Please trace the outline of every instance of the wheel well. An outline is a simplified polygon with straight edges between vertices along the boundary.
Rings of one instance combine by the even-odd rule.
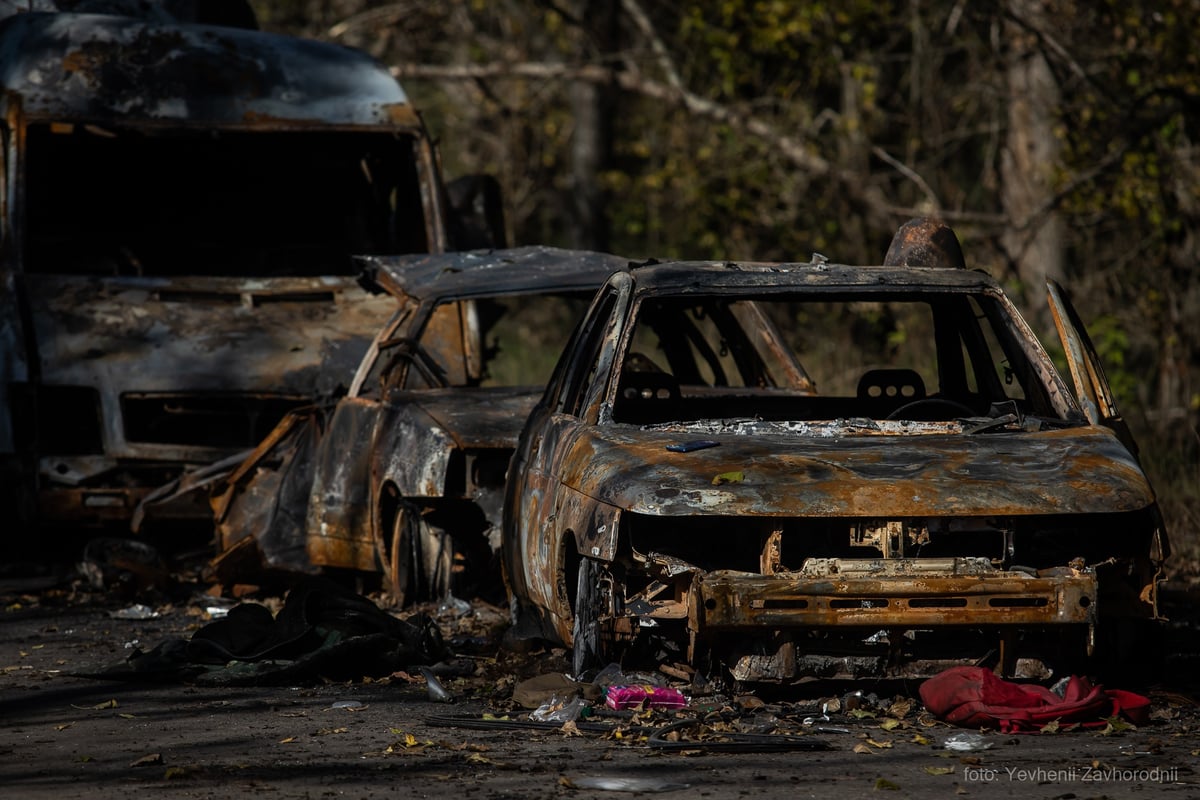
[[[377,554],[377,559],[385,560],[391,558],[392,536],[392,526],[400,505],[400,497],[398,487],[393,483],[389,481],[382,486],[380,490],[376,516],[372,523],[375,527],[376,541],[380,542],[383,550]]]
[[[582,556],[575,545],[575,537],[572,531],[567,530],[560,541],[558,558],[562,568],[556,571],[561,577],[561,584],[555,588],[560,597],[565,599],[565,607],[570,613],[573,619],[578,590],[578,577]]]

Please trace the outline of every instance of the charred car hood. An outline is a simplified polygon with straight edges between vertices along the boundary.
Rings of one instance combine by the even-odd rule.
[[[1135,510],[1154,503],[1153,491],[1128,451],[1107,428],[1084,427],[1036,432],[878,436],[797,436],[778,425],[759,423],[752,434],[722,434],[700,429],[649,430],[626,426],[592,430],[579,437],[568,463],[584,465],[561,479],[567,485],[606,503],[638,513],[664,515],[710,514],[715,515],[902,517],[953,515],[1083,514]],[[670,452],[667,446],[708,439],[718,445],[690,452]]]

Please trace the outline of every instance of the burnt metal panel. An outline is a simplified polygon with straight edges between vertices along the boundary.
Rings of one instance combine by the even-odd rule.
[[[403,90],[385,68],[363,53],[338,45],[254,31],[214,26],[160,23],[112,15],[26,12],[0,22],[0,85],[23,98],[24,112],[31,117],[64,117],[82,120],[133,119],[202,125],[319,122],[323,124],[417,127],[420,123]]]
[[[786,423],[752,422],[707,425],[656,426],[652,431],[617,425],[593,429],[561,457],[557,471],[565,485],[585,495],[625,509],[667,517],[685,514],[887,517],[1013,515],[1085,513],[1140,509],[1155,503],[1153,491],[1131,455],[1106,428],[1075,428],[1009,435],[965,436],[909,435],[901,439],[880,435],[854,436],[852,426],[836,436],[837,424],[806,426]],[[718,442],[719,446],[687,453],[670,452],[667,446],[702,437]],[[714,485],[714,477],[731,471],[743,474],[739,482]]]
[[[488,295],[497,296],[551,291],[557,288],[598,288],[610,274],[628,267],[629,258],[599,252],[570,250],[545,246],[529,246],[497,250],[479,250],[445,254],[359,257],[367,281],[395,295],[422,300],[437,297]]]
[[[760,627],[770,628],[847,626],[922,628],[951,625],[1027,625],[1094,624],[1097,605],[1097,583],[1094,573],[1083,573],[1043,578],[1020,573],[994,571],[990,574],[962,577],[933,574],[905,577],[832,576],[818,579],[797,574],[757,575],[716,571],[699,578],[693,602],[698,606],[701,630]]]

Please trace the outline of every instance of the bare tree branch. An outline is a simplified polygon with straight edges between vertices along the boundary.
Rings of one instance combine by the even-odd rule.
[[[396,20],[412,14],[414,9],[414,4],[410,2],[396,2],[363,11],[352,15],[330,27],[327,32],[328,36],[334,39],[342,37],[349,31],[355,28],[374,27],[391,24]]]
[[[921,191],[925,194],[928,201],[932,206],[934,210],[940,212],[941,203],[933,190],[921,175],[897,159],[893,157],[880,147],[872,146],[872,153],[885,162],[892,166],[903,175],[916,184]]]
[[[684,91],[683,83],[671,57],[649,18],[636,0],[621,0],[621,6],[648,41],[666,78],[668,85],[680,92]]]
[[[692,113],[753,134],[771,143],[793,164],[816,176],[832,176],[843,179],[836,168],[823,157],[810,151],[799,141],[782,133],[766,122],[746,115],[685,90],[675,88],[644,77],[633,69],[616,70],[594,65],[574,66],[542,62],[526,62],[514,64],[492,62],[487,64],[451,65],[402,64],[391,67],[392,73],[399,78],[419,78],[435,80],[464,80],[530,78],[546,80],[581,80],[600,83],[614,82],[623,90],[682,107]]]

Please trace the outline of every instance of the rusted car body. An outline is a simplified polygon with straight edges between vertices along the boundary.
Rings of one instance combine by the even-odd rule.
[[[1071,373],[1066,381],[996,282],[978,271],[928,266],[846,266],[817,261],[801,264],[669,263],[639,267],[614,275],[595,300],[522,434],[512,463],[504,513],[503,558],[517,632],[574,646],[575,669],[639,654],[726,666],[739,681],[931,674],[953,663],[986,663],[1005,673],[1034,677],[1081,665],[1101,642],[1156,617],[1156,587],[1168,546],[1152,488],[1138,464],[1092,348],[1060,289],[1049,287]]]
[[[438,255],[366,258],[366,282],[386,292],[395,310],[369,348],[344,398],[289,415],[219,487],[214,501],[219,553],[214,565],[225,581],[259,579],[264,571],[301,572],[350,570],[383,575],[393,603],[479,592],[491,581],[502,596],[495,560],[505,472],[520,428],[588,300],[605,278],[628,261],[608,254],[529,247]]]
[[[0,234],[0,459],[7,499],[20,518],[75,524],[125,521],[143,495],[187,469],[251,447],[286,413],[347,381],[395,301],[367,293],[357,283],[352,253],[438,252],[459,245],[431,142],[417,113],[387,70],[364,54],[344,47],[231,27],[172,20],[161,4],[142,4],[146,18],[70,13],[13,13],[0,21],[0,134],[3,140],[3,191]],[[209,509],[200,503],[156,507],[155,514],[206,517]]]

